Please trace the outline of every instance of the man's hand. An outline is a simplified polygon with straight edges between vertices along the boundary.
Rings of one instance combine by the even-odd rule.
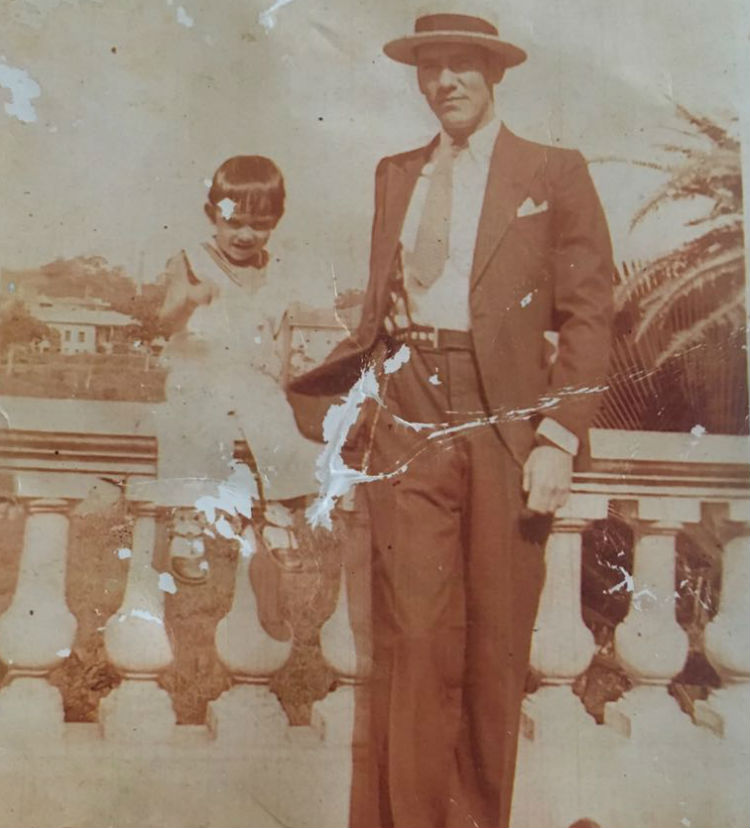
[[[573,463],[572,455],[560,448],[547,445],[534,447],[523,468],[523,490],[528,494],[527,505],[529,510],[539,513],[552,513],[566,503],[570,493]]]

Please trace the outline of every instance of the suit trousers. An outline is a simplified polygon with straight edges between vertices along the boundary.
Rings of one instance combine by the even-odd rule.
[[[531,636],[544,577],[544,546],[551,522],[543,517],[525,519],[521,469],[511,456],[495,427],[486,421],[488,412],[472,350],[439,350],[410,346],[410,360],[389,377],[374,432],[368,468],[373,473],[401,471],[366,486],[372,529],[372,578],[373,672],[369,704],[368,760],[353,787],[352,824],[361,827],[429,828],[508,825],[521,705],[528,665]]]

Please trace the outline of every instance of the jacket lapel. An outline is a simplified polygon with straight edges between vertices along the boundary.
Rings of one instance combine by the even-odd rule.
[[[376,246],[382,255],[378,264],[379,285],[387,281],[383,270],[388,271],[393,261],[400,238],[406,214],[420,173],[430,157],[438,139],[436,137],[430,144],[393,161],[387,169],[384,193],[382,236]]]
[[[472,268],[471,283],[474,287],[485,271],[491,257],[501,242],[512,221],[516,219],[516,211],[525,198],[532,183],[545,161],[545,150],[541,147],[521,140],[503,125],[494,147],[477,235]]]

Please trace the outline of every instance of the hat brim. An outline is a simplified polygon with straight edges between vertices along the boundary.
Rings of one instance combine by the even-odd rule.
[[[417,48],[433,44],[457,44],[479,46],[492,52],[501,60],[504,67],[512,67],[520,64],[526,60],[527,56],[526,52],[517,46],[500,40],[495,36],[478,33],[447,31],[431,31],[409,35],[386,43],[382,50],[388,57],[398,62],[410,65],[417,65]]]

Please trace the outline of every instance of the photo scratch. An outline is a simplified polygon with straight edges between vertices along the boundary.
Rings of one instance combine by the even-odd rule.
[[[0,87],[10,91],[10,101],[4,103],[4,109],[7,114],[23,123],[32,123],[37,121],[37,114],[31,101],[41,96],[41,87],[29,74],[26,70],[8,65],[4,60],[0,58]]]

